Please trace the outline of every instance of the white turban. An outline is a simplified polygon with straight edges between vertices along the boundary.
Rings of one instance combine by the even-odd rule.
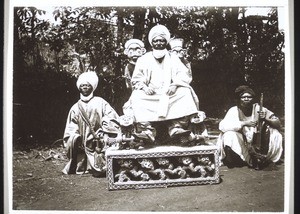
[[[170,38],[170,33],[168,29],[163,25],[157,25],[153,27],[150,31],[148,36],[148,40],[151,45],[152,45],[152,41],[155,37],[160,36],[166,39],[167,43],[169,42]]]
[[[93,91],[97,88],[98,82],[99,81],[98,78],[97,74],[95,72],[89,71],[90,72],[85,72],[81,74],[78,78],[78,79],[76,83],[78,89],[79,89],[80,85],[84,83],[88,83],[93,87]]]

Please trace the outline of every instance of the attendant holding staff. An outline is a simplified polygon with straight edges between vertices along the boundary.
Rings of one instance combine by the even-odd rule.
[[[282,136],[278,130],[281,126],[279,118],[271,111],[264,107],[260,108],[259,103],[254,103],[255,93],[250,87],[243,85],[236,88],[235,92],[238,102],[237,106],[230,108],[224,118],[219,124],[219,128],[222,132],[219,137],[218,141],[218,145],[220,149],[221,161],[230,168],[246,163],[248,166],[260,169],[270,163],[274,163],[278,162],[282,154],[283,149],[282,146]],[[262,140],[261,145],[261,155],[256,153],[253,149],[253,146],[256,142],[256,136],[258,121],[263,121],[260,135]]]

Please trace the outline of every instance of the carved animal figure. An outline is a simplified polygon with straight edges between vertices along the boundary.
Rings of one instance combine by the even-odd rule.
[[[153,136],[153,132],[150,131],[151,126],[147,123],[140,125],[142,124],[135,124],[134,122],[134,118],[130,116],[126,115],[122,115],[119,119],[120,125],[122,132],[122,142],[119,143],[119,149],[136,149],[143,148],[147,142],[151,141],[152,143],[154,140],[155,136]]]
[[[202,178],[203,177],[210,175],[210,177],[213,173],[215,169],[215,164],[213,163],[212,162],[208,156],[201,155],[197,157],[198,164],[199,164],[198,166],[200,170]]]
[[[136,123],[135,128],[134,136],[137,140],[141,140],[145,142],[146,144],[149,143],[151,144],[154,143],[156,135],[156,129],[153,127],[152,127],[150,123],[146,122],[144,123]]]
[[[163,180],[167,179],[172,178],[177,174],[178,170],[176,169],[174,169],[174,167],[173,163],[170,163],[170,160],[168,158],[160,157],[161,158],[157,158],[156,161],[158,165],[160,171],[159,174],[159,179]]]
[[[124,182],[133,180],[137,180],[141,175],[143,172],[139,170],[138,169],[138,168],[134,162],[133,160],[129,159],[121,159],[116,162],[119,164],[120,168],[121,169],[117,172],[119,173],[115,175],[115,178],[118,179],[118,182]]]
[[[134,121],[133,117],[127,115],[123,115],[119,117],[119,121],[121,128],[122,134],[125,135],[126,138],[130,138],[133,132],[134,126]]]
[[[180,176],[181,176],[180,178],[194,177],[198,177],[199,174],[200,176],[200,168],[202,167],[197,166],[196,167],[194,162],[193,164],[193,160],[192,157],[188,156],[183,156],[178,159],[181,165],[177,167],[182,170],[186,172],[185,173],[181,172]]]
[[[139,159],[138,162],[140,164],[140,168],[143,172],[142,176],[141,174],[141,178],[143,181],[147,181],[151,179],[158,179],[158,175],[160,171],[159,169],[155,169],[153,161],[149,159],[143,158],[144,159]]]
[[[190,141],[190,145],[192,146],[205,144],[206,137],[208,136],[207,128],[206,127],[204,123],[204,120],[206,117],[205,113],[202,111],[198,111],[198,113],[190,119],[190,123],[189,128],[192,132],[192,133],[189,139]]]

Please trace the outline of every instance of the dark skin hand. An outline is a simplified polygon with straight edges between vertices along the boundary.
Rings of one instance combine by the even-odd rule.
[[[279,118],[278,118],[274,116],[270,118],[267,118],[266,116],[266,112],[262,111],[258,111],[259,117],[262,121],[264,121],[269,125],[274,128],[280,128],[281,126],[281,124]]]
[[[259,116],[260,120],[264,121],[269,125],[274,128],[280,128],[281,126],[280,120],[276,117],[275,116],[271,118],[266,118],[266,112],[262,111],[258,112],[259,114]],[[247,120],[249,121],[244,121],[242,122],[242,126],[246,126],[253,127],[257,126],[258,122],[258,120],[255,121],[251,120]]]

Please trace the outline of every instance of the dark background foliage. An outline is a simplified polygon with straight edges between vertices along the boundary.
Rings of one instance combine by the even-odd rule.
[[[284,115],[284,32],[278,29],[278,13],[277,8],[270,8],[268,16],[244,16],[247,8],[235,7],[82,7],[78,8],[66,7],[57,7],[51,15],[60,23],[56,24],[41,18],[45,11],[32,7],[15,7],[14,12],[14,48],[13,71],[13,132],[14,146],[23,145],[49,144],[62,137],[66,119],[69,108],[78,100],[79,96],[76,86],[76,79],[79,74],[88,70],[96,71],[100,79],[95,95],[101,96],[105,99],[122,115],[122,106],[131,94],[126,89],[124,80],[122,76],[126,58],[123,53],[123,45],[129,38],[137,38],[144,41],[147,51],[151,48],[147,39],[148,33],[151,27],[159,23],[167,26],[170,30],[172,37],[180,37],[184,39],[188,54],[187,58],[192,64],[193,80],[192,85],[200,100],[200,109],[206,112],[206,116],[221,118],[225,115],[227,109],[234,104],[233,90],[239,85],[244,84],[251,85],[259,95],[262,91],[265,97],[264,104],[283,119]]]

